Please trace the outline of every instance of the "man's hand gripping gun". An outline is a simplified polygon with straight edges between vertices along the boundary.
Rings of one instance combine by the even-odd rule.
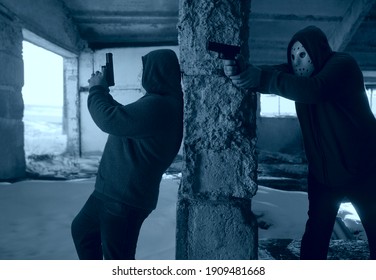
[[[106,53],[106,65],[102,66],[102,73],[106,75],[105,76],[108,86],[113,86],[115,85],[114,80],[113,60],[113,56],[112,53]]]
[[[240,46],[224,44],[210,41],[208,41],[207,44],[207,50],[212,51],[218,53],[218,58],[224,60],[231,60],[235,61],[239,72],[243,71],[245,67],[244,63],[241,62],[243,61],[238,60],[240,53]]]

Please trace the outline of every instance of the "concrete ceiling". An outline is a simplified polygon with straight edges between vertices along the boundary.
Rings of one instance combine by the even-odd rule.
[[[356,58],[364,71],[376,71],[376,0],[284,0],[251,0],[250,38],[251,61],[256,64],[264,64],[284,62],[286,57],[286,47],[289,40],[296,31],[310,24],[318,26],[326,33],[333,49],[349,52]],[[132,46],[171,45],[177,45],[177,28],[179,9],[179,0],[71,0],[63,0],[83,39],[87,41],[90,47],[94,49],[109,47]]]
[[[70,15],[76,24],[83,39],[87,41],[90,47],[94,49],[100,48],[122,46],[140,46],[163,45],[177,45],[177,31],[176,27],[178,20],[179,0],[76,0],[63,0]]]

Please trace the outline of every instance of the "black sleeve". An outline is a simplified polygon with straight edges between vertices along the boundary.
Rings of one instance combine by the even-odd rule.
[[[168,125],[166,114],[170,111],[167,105],[161,98],[155,97],[144,97],[128,105],[123,105],[115,101],[111,95],[101,86],[91,88],[88,100],[88,108],[93,120],[100,129],[105,132],[117,136],[124,137],[143,138],[152,136],[159,132],[164,126]]]

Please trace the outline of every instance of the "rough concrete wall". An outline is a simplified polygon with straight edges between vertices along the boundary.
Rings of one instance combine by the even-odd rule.
[[[77,30],[77,29],[72,20],[67,13],[66,9],[62,1],[56,0],[35,0],[31,1],[29,0],[0,0],[0,6],[8,10],[8,14],[11,14],[18,19],[23,28],[27,29],[50,42],[60,47],[76,54],[85,47],[85,43],[81,39]]]
[[[179,40],[180,46],[180,60],[183,72],[183,84],[185,104],[185,116],[184,165],[182,183],[180,187],[177,214],[177,259],[257,259],[257,226],[251,211],[251,199],[257,191],[257,162],[255,150],[256,134],[256,114],[257,100],[256,95],[248,91],[242,91],[233,86],[230,80],[223,75],[222,64],[215,54],[206,50],[206,40],[241,46],[243,56],[248,57],[248,19],[250,11],[250,1],[240,1],[222,0],[216,1],[198,0],[194,1],[180,0]]]
[[[19,25],[0,8],[0,59],[1,63],[0,72],[0,180],[16,179],[25,176],[25,170],[24,137],[23,113],[24,105],[21,92],[24,80],[23,75],[22,44],[22,32]]]

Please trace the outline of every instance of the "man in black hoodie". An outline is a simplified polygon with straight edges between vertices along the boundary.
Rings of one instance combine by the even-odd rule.
[[[256,66],[230,60],[224,62],[224,73],[230,77],[235,85],[241,88],[251,88],[262,93],[275,94],[295,101],[296,111],[301,127],[308,164],[308,196],[309,202],[308,219],[301,246],[301,259],[326,259],[330,240],[335,220],[341,202],[345,197],[351,201],[361,219],[368,238],[371,260],[376,258],[376,120],[370,108],[365,91],[362,73],[355,60],[348,54],[341,52],[334,52],[330,47],[326,36],[318,27],[310,26],[299,31],[292,37],[287,50],[287,63],[273,66]],[[239,69],[238,65],[246,65]]]
[[[179,63],[176,54],[171,50],[164,49],[153,51],[142,57],[143,68],[142,85],[147,93],[135,102],[124,106],[115,101],[109,93],[109,88],[103,74],[97,71],[89,81],[88,109],[95,123],[100,129],[109,134],[100,163],[94,190],[85,205],[72,222],[72,235],[79,259],[134,259],[139,232],[143,222],[156,206],[158,198],[160,182],[163,174],[173,161],[179,150],[181,144],[183,132],[183,95],[181,85],[181,75]]]

